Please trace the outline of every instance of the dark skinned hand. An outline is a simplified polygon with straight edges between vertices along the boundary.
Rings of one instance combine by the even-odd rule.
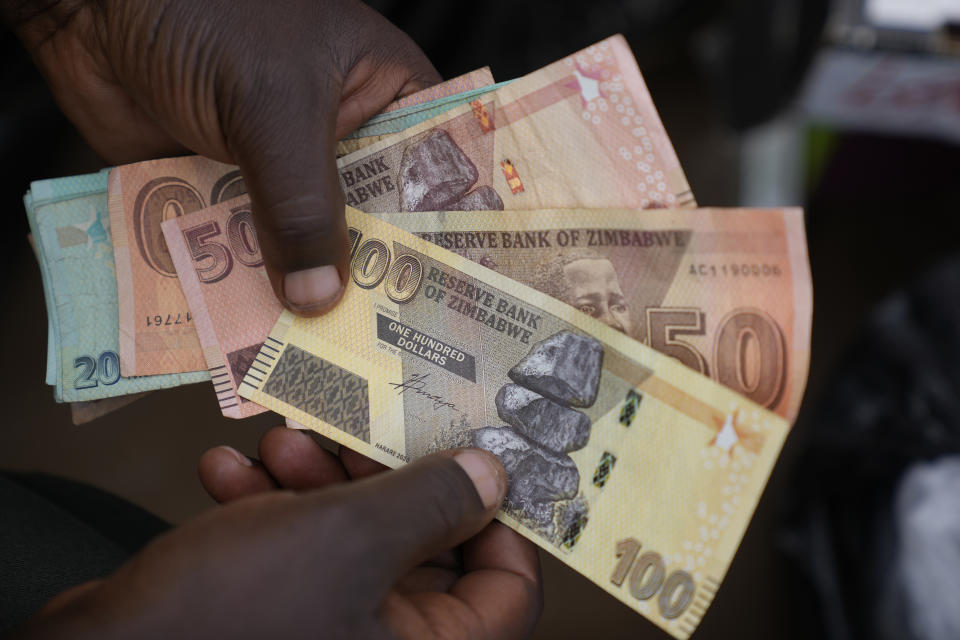
[[[278,427],[261,440],[262,463],[252,461],[224,446],[207,452],[200,461],[200,478],[213,496],[225,504],[157,539],[109,578],[81,586],[55,599],[20,632],[22,638],[250,638],[279,637],[455,639],[524,638],[531,633],[541,607],[539,564],[534,546],[502,524],[491,521],[505,494],[505,471],[493,455],[474,449],[431,455],[398,471],[383,471],[381,466],[345,448],[338,457],[318,446],[308,435]]]
[[[60,107],[96,152],[112,165],[191,152],[239,165],[251,197],[259,241],[273,289],[283,304],[299,314],[314,315],[330,309],[341,298],[348,259],[343,199],[336,171],[334,143],[394,100],[440,81],[433,66],[409,38],[372,9],[353,0],[0,0],[1,17],[15,30],[46,78]]]

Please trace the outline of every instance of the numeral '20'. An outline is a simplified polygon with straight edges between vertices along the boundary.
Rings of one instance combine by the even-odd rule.
[[[104,351],[96,360],[89,356],[82,356],[75,358],[74,365],[75,369],[81,369],[74,381],[74,389],[80,389],[94,388],[101,384],[108,386],[115,384],[121,378],[119,357],[114,351]]]

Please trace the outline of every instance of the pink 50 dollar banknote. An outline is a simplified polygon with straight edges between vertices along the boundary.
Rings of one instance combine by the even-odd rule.
[[[502,213],[437,212],[381,214],[387,221],[511,278],[546,293],[702,373],[788,419],[795,419],[803,393],[809,362],[812,295],[801,211],[796,209],[675,209],[640,216],[633,210],[544,210]],[[223,414],[239,418],[262,410],[253,403],[238,399],[237,389],[249,367],[258,367],[255,356],[281,312],[261,266],[245,197],[191,215],[166,221],[162,226],[195,321]],[[376,255],[352,265],[361,278],[365,270],[383,267]]]
[[[255,359],[282,310],[267,277],[253,224],[249,198],[241,197],[187,216],[172,218],[161,225],[172,262],[175,267],[195,325],[206,366],[209,370],[221,411],[226,417],[241,418],[266,411],[263,407],[237,395],[237,388],[252,366],[256,372]]]

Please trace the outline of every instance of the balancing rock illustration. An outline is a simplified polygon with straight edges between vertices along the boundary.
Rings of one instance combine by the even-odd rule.
[[[579,483],[579,473],[575,464],[569,456],[552,452],[516,432],[512,428],[505,426],[478,429],[473,432],[475,446],[486,449],[498,456],[504,465],[510,479],[510,492],[528,502],[545,502],[571,498],[576,495]]]
[[[479,179],[479,173],[475,165],[445,130],[436,129],[419,142],[405,148],[400,162],[399,177],[400,207],[402,211],[479,210],[502,210],[504,206],[501,198],[492,187],[485,185],[467,193]]]
[[[446,205],[447,210],[455,211],[503,210],[504,206],[503,202],[498,193],[489,185],[483,185],[468,193],[458,200],[450,204]]]
[[[587,443],[590,432],[590,420],[584,413],[561,405],[525,387],[515,384],[508,384],[500,389],[495,400],[499,417],[513,427],[517,432],[555,452],[568,452],[583,448]]]
[[[603,354],[603,347],[597,340],[568,331],[561,331],[534,345],[527,357],[509,371],[508,375],[514,382],[533,390],[561,404],[579,407],[589,407],[595,402],[599,387]]]
[[[568,331],[561,331],[534,345],[526,357],[507,373],[514,384],[506,384],[499,390],[495,399],[498,415],[508,425],[477,429],[471,433],[473,445],[490,451],[501,459],[509,478],[509,487],[505,503],[508,508],[520,514],[552,537],[554,532],[555,508],[559,501],[575,499],[579,489],[579,471],[568,453],[583,448],[589,440],[591,424],[587,415],[571,407],[589,408],[596,400],[602,368],[603,346],[595,339]]]

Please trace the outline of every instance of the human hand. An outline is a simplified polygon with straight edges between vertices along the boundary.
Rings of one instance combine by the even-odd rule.
[[[60,107],[92,147],[109,163],[123,163],[192,151],[214,159],[239,165],[252,200],[255,224],[268,275],[280,302],[299,314],[315,315],[331,308],[341,297],[349,258],[341,192],[335,160],[334,143],[395,99],[439,82],[438,74],[416,45],[382,16],[356,0],[165,0],[161,2],[0,0],[1,16],[19,35],[47,80]]]
[[[474,449],[431,455],[398,471],[379,473],[375,463],[346,450],[339,458],[320,448],[307,435],[284,429],[271,431],[260,444],[265,466],[250,465],[223,448],[206,453],[201,464],[201,476],[215,497],[230,502],[156,540],[111,577],[50,608],[23,631],[24,637],[281,637],[519,638],[529,635],[538,616],[541,598],[537,555],[533,545],[499,523],[490,522],[505,494],[505,471],[493,455]],[[275,483],[320,484],[327,487],[300,492],[267,490]],[[345,483],[352,473],[366,478]],[[246,487],[247,497],[239,497],[238,487]]]
[[[325,449],[304,432],[277,426],[263,435],[258,446],[259,460],[252,460],[230,447],[216,447],[205,452],[197,465],[201,482],[210,495],[219,502],[226,503],[251,495],[280,488],[302,490],[327,487],[388,471],[387,467],[346,447],[340,447],[337,456]],[[459,548],[443,550],[412,569],[398,583],[409,594],[417,593],[425,601],[436,599],[439,608],[445,599],[442,593],[466,575],[466,557],[476,558],[488,573],[486,589],[498,591],[502,582],[515,580],[511,574],[519,574],[529,582],[532,597],[519,600],[520,608],[497,612],[505,618],[524,615],[530,628],[521,635],[529,635],[542,607],[539,560],[535,545],[499,522],[491,522],[486,528]],[[492,626],[502,629],[509,625],[501,620]],[[493,631],[490,637],[514,637]],[[474,637],[472,633],[451,637]]]

